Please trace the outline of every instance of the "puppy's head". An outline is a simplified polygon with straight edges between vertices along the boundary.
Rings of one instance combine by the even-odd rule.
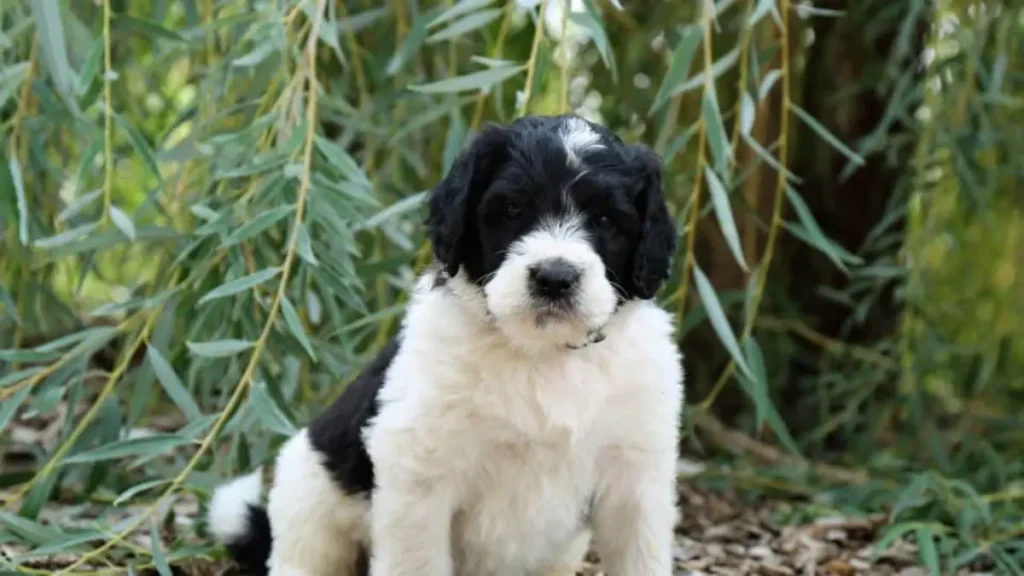
[[[651,298],[668,276],[677,234],[665,206],[659,158],[646,147],[625,144],[607,129],[575,116],[523,118],[506,127],[488,126],[456,160],[446,179],[430,192],[428,227],[436,257],[448,274],[480,294],[495,325],[513,342],[530,348],[579,344],[597,335],[623,300]]]

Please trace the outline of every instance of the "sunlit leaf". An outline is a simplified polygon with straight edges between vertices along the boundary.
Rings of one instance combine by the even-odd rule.
[[[98,189],[81,196],[70,203],[57,215],[57,222],[65,222],[77,215],[84,209],[101,197],[102,193],[102,189]],[[41,240],[37,240],[33,244],[38,245]]]
[[[499,67],[491,68],[465,75],[429,83],[409,86],[409,89],[418,92],[430,94],[441,93],[455,93],[476,90],[486,90],[518,74],[524,70],[526,66],[514,66],[510,67]]]
[[[111,205],[109,209],[109,215],[114,225],[130,240],[135,240],[136,236],[136,229],[131,217],[115,206]]]
[[[249,52],[244,55],[237,58],[232,61],[233,66],[244,68],[254,67],[262,62],[273,53],[278,50],[278,46],[271,42],[264,42],[258,44]]]
[[[708,166],[704,171],[717,220],[731,252],[740,268],[745,271],[749,271],[744,257],[742,245],[731,208],[728,194],[724,186],[712,169]]]
[[[702,27],[694,24],[686,27],[672,54],[670,67],[663,79],[658,91],[653,101],[649,115],[652,115],[664,106],[669,99],[672,91],[687,75],[691,66],[694,54],[702,38]]]
[[[702,109],[703,119],[707,136],[707,141],[713,157],[716,171],[724,178],[726,182],[730,181],[729,174],[729,161],[731,157],[731,150],[718,103],[713,91],[704,95]]]
[[[803,181],[789,170],[782,167],[774,156],[770,152],[760,145],[754,137],[746,134],[740,134],[743,141],[756,153],[759,158],[775,170],[782,171],[788,181],[798,183]]]
[[[430,44],[461,37],[485,26],[497,19],[502,13],[502,9],[492,8],[494,9],[480,10],[453,22],[448,26],[429,36],[426,42]]]
[[[764,77],[758,90],[758,99],[763,101],[771,91],[772,88],[781,76],[781,71],[777,69],[772,69]]]
[[[188,348],[194,355],[211,358],[217,358],[233,356],[251,348],[255,343],[246,340],[230,339],[220,340],[201,342],[185,342]]]
[[[427,24],[427,27],[432,28],[439,25],[480,9],[492,4],[493,0],[460,0],[453,5]]]
[[[301,224],[296,231],[297,236],[296,241],[296,251],[303,260],[312,265],[317,266],[318,262],[314,254],[312,243],[308,230],[305,224]]]
[[[757,107],[753,99],[748,92],[744,92],[741,99],[740,112],[740,124],[742,134],[749,135],[754,125],[756,117]]]
[[[248,291],[257,286],[277,276],[281,270],[278,266],[261,270],[225,283],[207,292],[198,302],[201,304],[220,298],[237,294],[241,292]]]
[[[16,157],[11,156],[9,160],[9,169],[14,188],[18,213],[18,236],[19,240],[23,246],[29,245],[29,214],[28,203],[25,192],[23,179],[19,163]]]
[[[588,30],[605,67],[610,71],[614,81],[618,80],[616,63],[611,44],[599,15],[591,0],[583,0],[584,12],[571,12],[568,19]]]
[[[748,20],[748,26],[752,26],[760,21],[764,16],[768,14],[774,9],[776,0],[757,0],[757,3]]]
[[[362,230],[368,230],[376,228],[391,220],[399,217],[407,213],[421,208],[424,204],[428,192],[420,192],[406,197],[390,205],[357,225],[357,229]]]
[[[116,499],[111,504],[116,507],[130,500],[139,494],[156,487],[170,483],[171,479],[155,479],[137,484],[119,494]]]
[[[729,70],[736,64],[739,54],[738,48],[730,51],[722,56],[717,60],[713,62],[711,69],[711,76],[712,82],[716,81],[720,76]],[[703,86],[707,75],[707,71],[704,71],[689,78],[671,90],[670,95],[673,96],[684,93]]]
[[[64,25],[62,18],[62,9],[58,2],[35,1],[29,3],[38,31],[39,45],[43,61],[53,78],[58,91],[69,99],[73,95],[76,83],[75,74],[68,61]]]

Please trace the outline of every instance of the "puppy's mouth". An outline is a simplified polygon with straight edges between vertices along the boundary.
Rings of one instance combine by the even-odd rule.
[[[542,328],[553,323],[570,322],[576,320],[580,320],[580,316],[577,305],[571,301],[541,301],[537,302],[532,302],[529,309],[534,317],[534,322],[538,328]]]

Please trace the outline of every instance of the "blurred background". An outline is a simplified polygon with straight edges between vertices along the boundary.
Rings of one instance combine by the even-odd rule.
[[[769,498],[787,504],[770,521],[780,525],[839,515],[881,518],[868,539],[881,547],[904,540],[931,574],[966,568],[1024,574],[1024,158],[1024,5],[1008,0],[637,0],[17,0],[0,5],[0,487],[0,564],[19,572],[156,570],[164,576],[216,555],[194,518],[216,482],[268,461],[283,440],[329,402],[397,329],[410,283],[431,256],[421,227],[423,193],[443,177],[457,152],[485,122],[507,122],[519,115],[575,112],[656,149],[664,157],[666,191],[682,237],[671,281],[658,297],[675,314],[688,377],[683,451],[690,483],[733,495],[741,508]]]

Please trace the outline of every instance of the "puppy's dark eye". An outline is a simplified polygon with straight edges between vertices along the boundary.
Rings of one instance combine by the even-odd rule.
[[[520,206],[512,202],[508,202],[505,207],[505,219],[512,221],[516,220],[522,215],[522,210]]]
[[[602,215],[597,217],[594,222],[599,229],[606,230],[612,228],[612,223],[611,219],[607,216]]]

